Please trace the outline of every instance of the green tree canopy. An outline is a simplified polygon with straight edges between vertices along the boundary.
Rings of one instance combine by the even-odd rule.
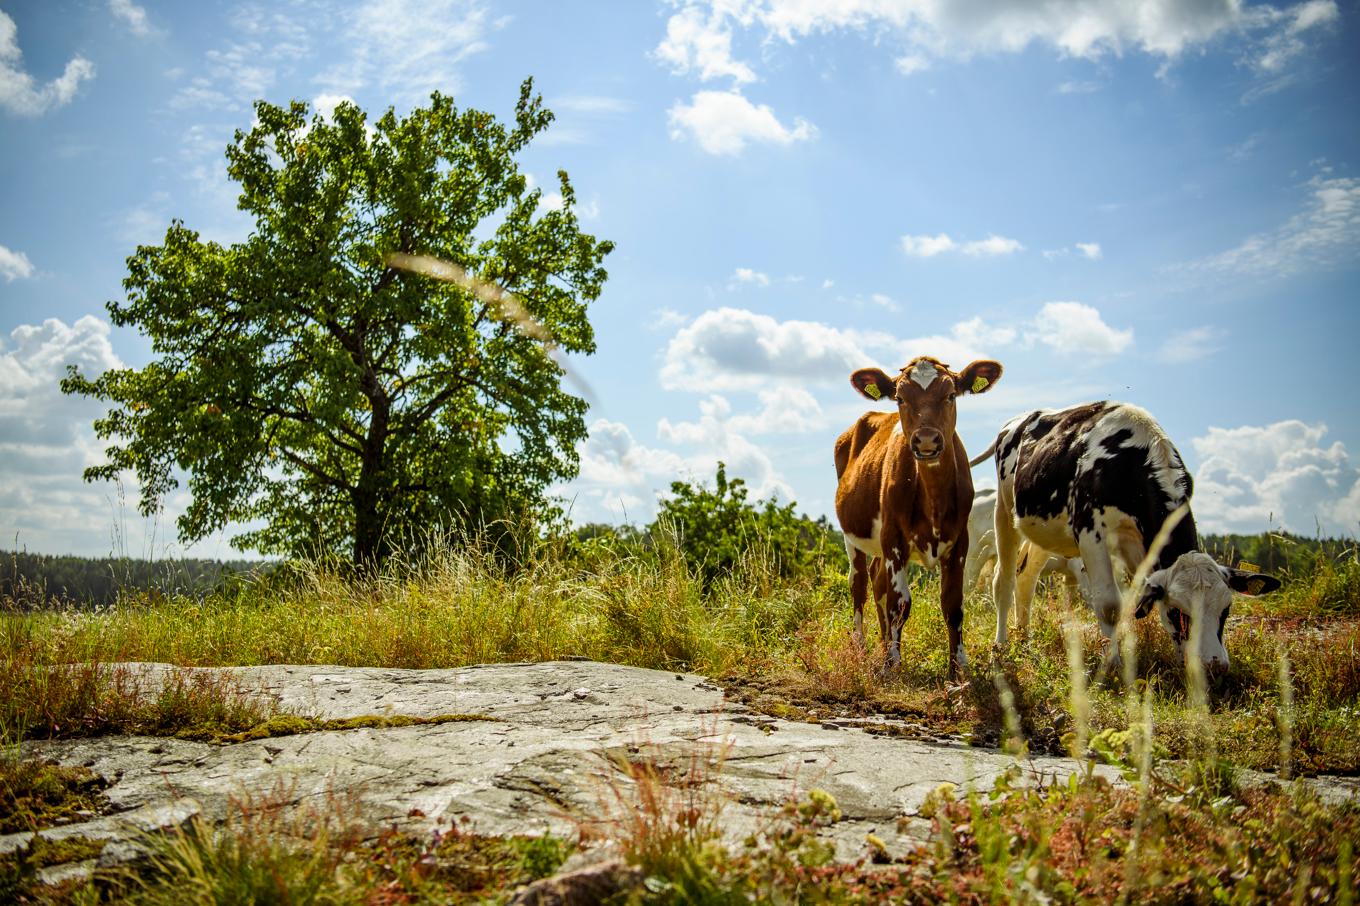
[[[656,520],[648,530],[654,534],[667,524],[676,531],[683,555],[710,582],[732,570],[749,550],[760,549],[771,556],[780,574],[784,576],[811,574],[826,565],[841,573],[847,565],[840,533],[823,517],[816,520],[796,514],[793,501],[781,506],[775,498],[750,503],[744,479],[727,477],[725,463],[718,462],[713,488],[679,480],[671,484],[672,497],[660,503]]]
[[[233,523],[260,520],[265,526],[233,537],[234,546],[278,554],[325,551],[350,553],[360,565],[384,560],[395,541],[429,526],[519,518],[543,504],[547,485],[576,474],[587,403],[562,389],[563,368],[490,297],[389,266],[391,252],[434,256],[510,293],[562,350],[590,354],[595,342],[585,312],[607,278],[601,263],[613,246],[580,230],[568,175],[559,170],[562,205],[545,210],[514,158],[553,118],[526,80],[510,128],[481,110],[457,110],[451,98],[434,94],[429,105],[399,117],[390,109],[371,126],[356,105],[341,103],[328,121],[295,100],[288,108],[257,102],[257,124],[227,148],[228,175],[242,186],[238,206],[256,219],[250,238],[224,248],[174,220],[159,246],[140,246],[128,260],[127,300],[107,303],[114,324],[136,327],[151,339],[155,358],[145,368],[111,370],[91,380],[72,369],[61,388],[113,404],[94,427],[101,438],[112,440],[106,464],[86,470],[86,480],[109,479],[131,469],[142,485],[141,511],[149,516],[185,474],[192,501],[176,525],[181,539],[192,542]]]

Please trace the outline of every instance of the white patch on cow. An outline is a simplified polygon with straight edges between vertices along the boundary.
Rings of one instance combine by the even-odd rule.
[[[883,552],[881,544],[881,533],[882,521],[881,517],[875,517],[871,527],[871,536],[867,538],[860,537],[849,533],[843,533],[845,539],[848,546],[864,553],[871,558],[877,559],[883,557]]]
[[[1177,505],[1185,499],[1184,489],[1178,485],[1178,480],[1186,471],[1183,463],[1173,444],[1160,426],[1146,410],[1130,404],[1119,404],[1110,408],[1099,416],[1095,425],[1084,440],[1085,449],[1078,465],[1078,471],[1086,472],[1099,460],[1113,457],[1114,452],[1106,448],[1105,441],[1116,433],[1127,431],[1131,435],[1121,443],[1118,449],[1143,449],[1151,471],[1167,498]]]
[[[895,436],[899,436],[903,434],[903,427],[900,418],[894,423],[891,434]]]
[[[907,602],[911,601],[911,594],[909,584],[907,580],[907,569],[905,567],[901,570],[889,569],[890,580],[893,587],[898,593],[903,601]]]
[[[1218,631],[1222,614],[1231,604],[1232,592],[1225,582],[1218,564],[1209,556],[1201,552],[1189,552],[1181,556],[1172,566],[1153,573],[1148,580],[1165,588],[1165,595],[1158,603],[1159,618],[1163,626],[1176,640],[1178,648],[1183,652],[1190,640],[1198,640],[1198,656],[1204,666],[1228,667],[1229,658]],[[1171,616],[1176,609],[1191,617],[1190,638],[1180,638]]]
[[[928,389],[931,384],[938,376],[939,372],[933,363],[924,359],[917,362],[908,376],[912,381],[916,383],[923,389]]]
[[[962,642],[960,642],[955,649],[955,659],[960,669],[968,667],[968,659]]]

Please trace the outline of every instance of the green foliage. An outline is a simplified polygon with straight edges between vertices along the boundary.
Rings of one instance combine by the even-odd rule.
[[[194,594],[223,589],[233,582],[257,576],[271,568],[272,564],[250,561],[222,561],[186,558],[178,559],[150,560],[125,557],[89,558],[65,555],[59,556],[0,551],[0,607],[26,609],[58,604],[105,606],[115,603],[123,591],[156,590],[165,594]]]
[[[661,504],[656,520],[649,530],[653,534],[667,526],[675,532],[686,560],[710,583],[732,572],[743,559],[753,555],[770,557],[780,577],[817,574],[822,568],[844,571],[846,562],[840,535],[824,517],[815,520],[795,514],[795,503],[780,505],[775,498],[763,502],[748,502],[749,493],[742,478],[727,479],[725,464],[719,461],[713,488],[679,481],[671,483],[672,497]]]
[[[435,256],[511,293],[561,350],[589,354],[595,347],[585,307],[599,295],[607,275],[601,265],[613,245],[581,231],[574,211],[575,195],[564,171],[559,173],[562,207],[540,211],[541,189],[530,190],[515,158],[554,118],[526,80],[510,127],[483,111],[456,109],[451,98],[434,93],[429,104],[400,118],[390,109],[372,124],[356,106],[342,102],[328,121],[297,101],[285,107],[256,103],[256,123],[227,149],[228,173],[241,187],[239,206],[256,220],[249,239],[226,248],[173,221],[161,245],[140,247],[128,260],[127,299],[107,304],[113,323],[142,330],[156,355],[144,369],[113,369],[92,379],[72,369],[61,389],[112,404],[94,428],[110,445],[107,463],[86,470],[87,481],[134,471],[142,487],[141,511],[149,516],[185,473],[193,501],[176,523],[181,540],[196,541],[235,522],[265,523],[233,538],[235,546],[276,554],[346,553],[362,566],[378,563],[401,544],[419,543],[423,526],[518,520],[543,508],[545,487],[575,474],[587,403],[562,389],[563,371],[541,342],[525,334],[497,301],[390,266],[390,252]]]

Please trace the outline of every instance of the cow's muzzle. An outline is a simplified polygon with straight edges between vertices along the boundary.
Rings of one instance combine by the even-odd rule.
[[[942,433],[935,429],[918,429],[912,436],[910,445],[912,453],[918,461],[931,462],[938,460],[944,452],[944,438]]]

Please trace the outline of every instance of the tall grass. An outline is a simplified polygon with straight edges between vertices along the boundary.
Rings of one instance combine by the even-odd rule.
[[[1075,720],[1087,733],[1138,726],[1150,707],[1159,744],[1176,754],[1203,755],[1211,744],[1217,755],[1254,768],[1278,766],[1282,708],[1288,708],[1294,770],[1360,771],[1360,620],[1351,589],[1360,590],[1360,565],[1354,556],[1291,578],[1284,591],[1259,599],[1238,599],[1225,639],[1234,663],[1228,677],[1212,685],[1192,673],[1152,618],[1133,623],[1123,675],[1111,678],[1100,671],[1102,642],[1089,609],[1041,587],[1028,636],[1005,652],[991,651],[991,605],[975,598],[965,606],[965,644],[973,660],[967,687],[947,688],[947,655],[936,573],[913,576],[914,606],[902,638],[902,667],[884,674],[879,648],[860,649],[851,639],[848,583],[842,574],[786,579],[757,544],[729,573],[708,584],[685,560],[675,539],[663,537],[649,551],[592,549],[586,557],[549,543],[532,547],[511,567],[490,547],[467,541],[427,545],[420,560],[392,563],[379,575],[361,578],[323,563],[303,564],[284,577],[200,597],[127,596],[103,612],[0,613],[0,730],[23,735],[22,723],[100,731],[111,726],[97,719],[121,693],[119,669],[98,666],[128,661],[159,661],[188,666],[302,663],[419,668],[580,657],[653,668],[697,671],[726,680],[730,694],[781,716],[896,715],[923,725],[930,733],[962,733],[988,745],[1002,743],[1005,715],[992,674],[1002,671],[1030,751],[1064,752],[1062,738]],[[1072,664],[1080,662],[1080,686],[1094,676],[1082,714],[1071,713]],[[68,709],[16,709],[14,702],[47,698],[72,701]],[[1279,663],[1290,661],[1290,705],[1281,701]],[[1294,616],[1309,601],[1329,602],[1327,615]],[[1147,691],[1146,703],[1123,694],[1134,687]]]

